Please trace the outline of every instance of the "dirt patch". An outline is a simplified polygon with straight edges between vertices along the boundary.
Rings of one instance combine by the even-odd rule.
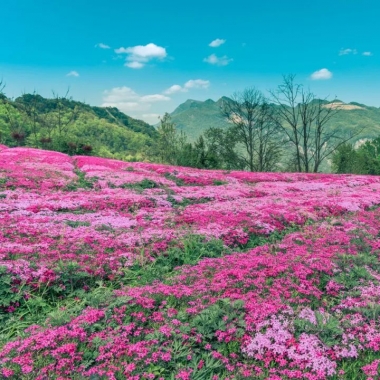
[[[323,106],[326,108],[329,108],[345,110],[354,110],[363,109],[365,108],[355,105],[342,103],[340,102],[335,102]]]

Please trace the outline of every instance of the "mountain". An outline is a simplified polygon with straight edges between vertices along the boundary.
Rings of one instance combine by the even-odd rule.
[[[5,98],[0,99],[0,143],[10,146],[21,145],[60,151],[65,153],[74,154],[89,153],[106,157],[132,160],[143,159],[147,150],[152,144],[153,140],[157,134],[156,129],[143,121],[135,119],[123,113],[114,107],[97,107],[63,97],[59,98],[48,99],[36,94],[26,94],[13,100]]]
[[[220,108],[223,101],[229,101],[228,97],[223,97],[216,101],[209,99],[205,101],[189,100],[178,106],[171,114],[172,119],[179,130],[183,130],[189,137],[190,140],[194,140],[206,130],[211,127],[227,128],[230,124],[221,116]],[[339,105],[341,110],[330,122],[331,127],[354,128],[365,128],[362,134],[356,138],[355,142],[362,139],[374,138],[380,135],[380,108],[369,106],[355,102],[345,103],[339,100],[331,102],[326,102],[326,107],[335,107]]]
[[[220,112],[221,102],[229,98],[224,97],[215,102],[209,98],[207,101],[188,100],[176,108],[171,114],[172,119],[179,130],[183,130],[188,136],[190,140],[194,140],[206,130],[211,127],[218,127],[225,128],[230,125],[223,117]]]

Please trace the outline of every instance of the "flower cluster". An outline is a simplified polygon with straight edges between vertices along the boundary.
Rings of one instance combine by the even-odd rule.
[[[0,377],[8,379],[163,379],[347,379],[375,379],[379,377],[380,343],[380,242],[378,232],[380,228],[380,178],[367,176],[207,171],[147,163],[130,163],[91,157],[69,157],[59,153],[22,148],[0,147],[0,319],[12,322],[12,315],[26,317],[38,303],[57,308],[37,324],[29,322],[21,336],[0,341]],[[200,237],[189,242],[185,240],[188,235]],[[144,272],[153,277],[147,281]]]

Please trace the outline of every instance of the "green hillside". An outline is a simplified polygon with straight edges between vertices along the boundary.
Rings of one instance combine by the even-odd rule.
[[[227,96],[215,101],[209,99],[205,101],[188,100],[176,108],[171,114],[172,119],[178,129],[182,130],[189,136],[190,140],[194,140],[206,130],[211,127],[225,128],[230,124],[221,116],[220,107],[223,100],[228,100]],[[374,138],[380,135],[380,108],[367,106],[359,103],[352,102],[348,104],[342,103],[342,110],[329,122],[332,128],[338,127],[354,129],[357,128],[364,128],[362,134],[356,137],[355,141],[368,138]]]
[[[0,143],[10,146],[27,146],[55,150],[71,154],[91,154],[106,157],[134,160],[140,160],[144,158],[157,133],[154,127],[142,121],[131,118],[114,107],[94,107],[80,102],[65,98],[59,98],[47,99],[35,94],[26,94],[13,100],[2,97],[0,101]]]
[[[179,130],[183,130],[188,135],[189,139],[193,141],[207,129],[211,127],[226,128],[229,124],[222,116],[220,112],[220,107],[223,100],[228,98],[221,98],[216,102],[210,99],[203,101],[192,100],[190,99],[176,108],[171,114],[172,119]]]

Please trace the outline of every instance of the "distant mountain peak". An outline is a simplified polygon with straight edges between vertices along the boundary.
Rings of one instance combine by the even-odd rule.
[[[182,130],[188,135],[190,140],[195,140],[209,128],[228,128],[230,125],[221,113],[221,107],[223,103],[231,101],[231,97],[223,96],[216,101],[209,99],[202,101],[189,99],[177,107],[173,113],[171,113],[172,119],[178,129]],[[365,127],[364,137],[369,138],[377,137],[380,133],[380,109],[354,102],[346,103],[340,100],[336,99],[330,101],[321,99],[315,99],[315,103],[322,101],[323,106],[327,108],[337,108],[342,109],[331,122],[331,126],[343,128]],[[276,107],[275,103],[270,105]]]

